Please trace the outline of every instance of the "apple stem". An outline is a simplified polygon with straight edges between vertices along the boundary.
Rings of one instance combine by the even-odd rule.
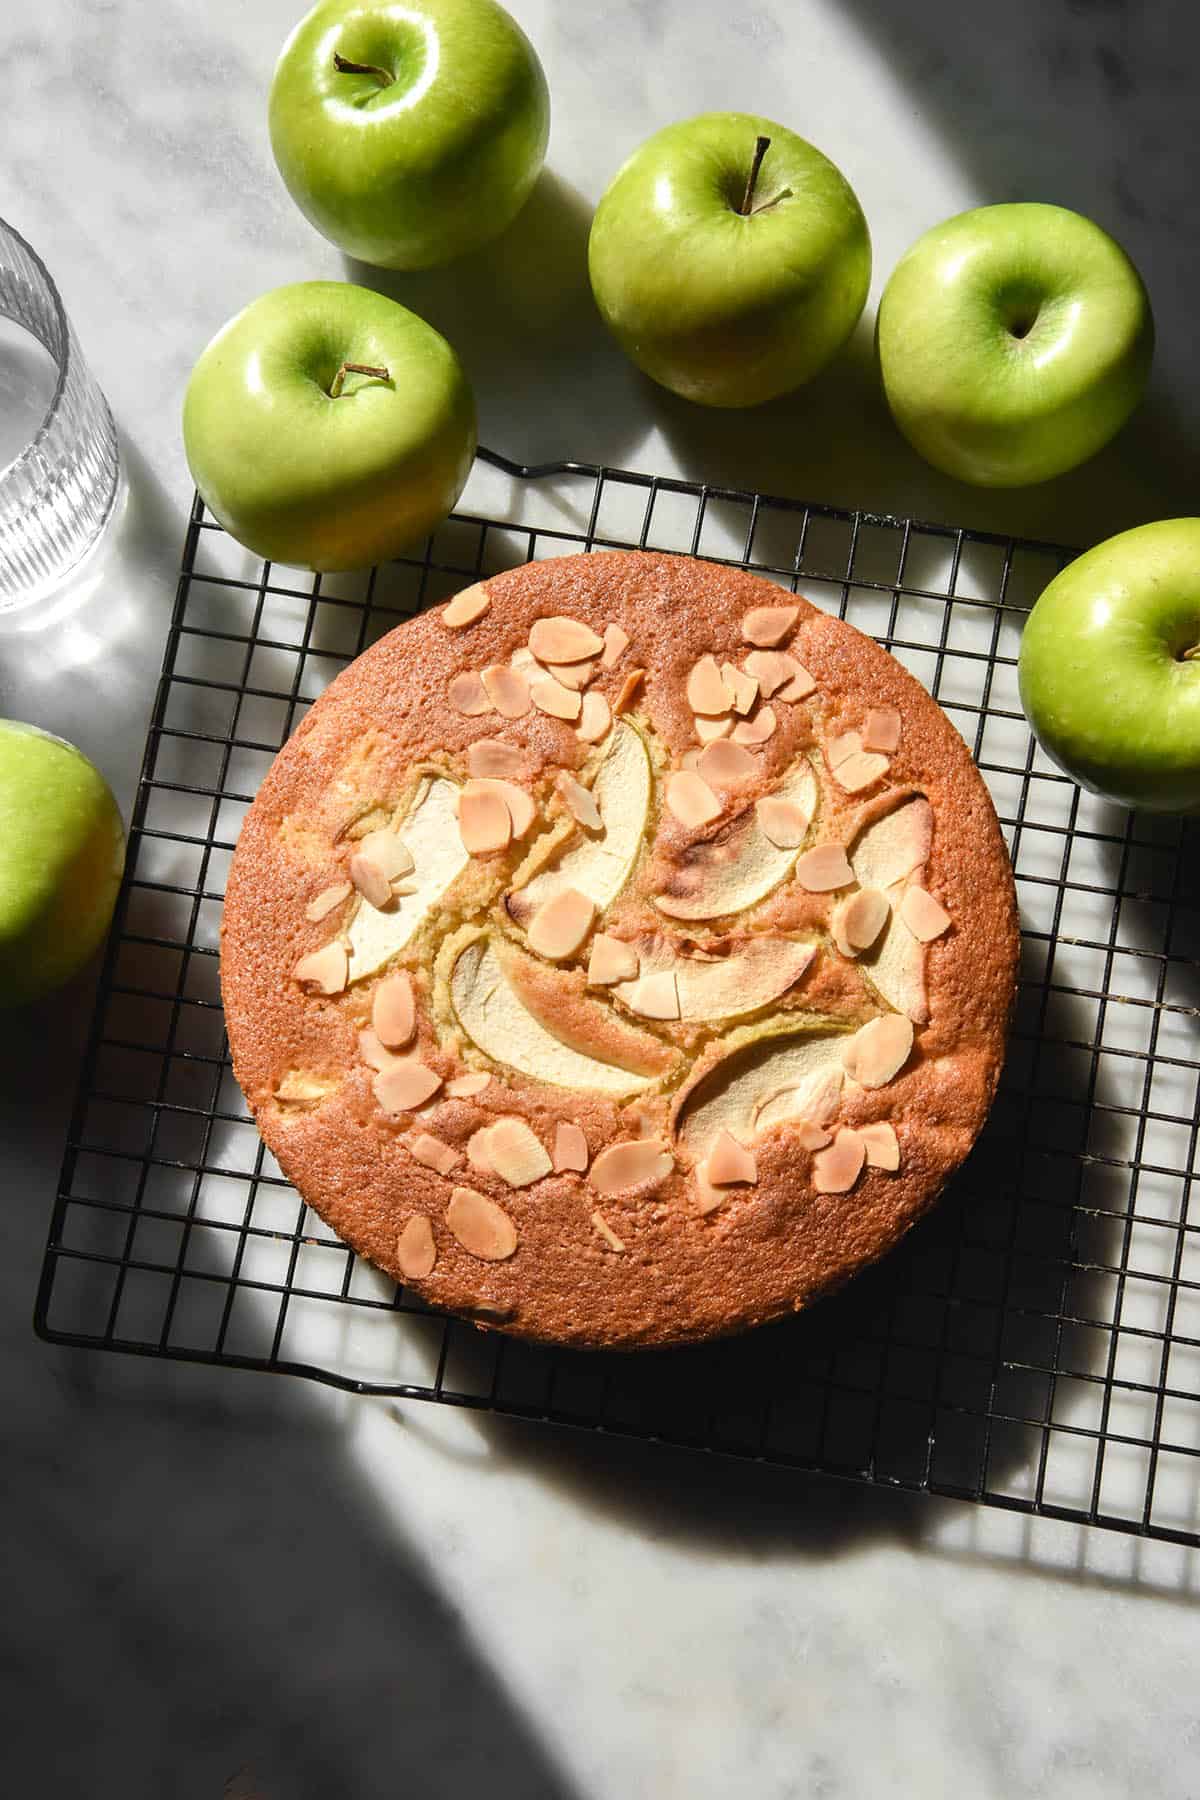
[[[328,393],[335,400],[342,395],[344,379],[348,373],[356,373],[382,380],[390,380],[390,371],[385,367],[346,361],[339,366]]]
[[[1200,661],[1200,645],[1195,645],[1181,652],[1180,656],[1180,660],[1193,660]]]
[[[738,210],[742,216],[748,216],[751,212],[755,186],[762,162],[772,140],[768,137],[760,135],[756,139],[754,154],[748,175],[741,205]]]
[[[333,58],[335,69],[341,73],[374,75],[383,87],[391,86],[395,80],[393,74],[380,66],[348,60],[335,50]]]

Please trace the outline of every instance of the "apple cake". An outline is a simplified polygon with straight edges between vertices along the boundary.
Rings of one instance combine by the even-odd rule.
[[[990,799],[961,738],[919,683],[873,641],[797,596],[741,571],[678,556],[610,552],[539,562],[490,578],[391,632],[338,676],[278,756],[246,818],[228,881],[221,975],[235,1073],[270,1150],[304,1197],[344,1240],[430,1303],[523,1337],[587,1347],[698,1341],[795,1312],[881,1256],[931,1204],[976,1137],[996,1090],[1013,996],[1018,940],[1011,868]]]

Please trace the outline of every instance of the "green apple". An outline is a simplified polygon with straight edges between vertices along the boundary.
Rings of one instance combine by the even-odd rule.
[[[1144,392],[1153,352],[1153,321],[1146,290],[1135,267],[1118,244],[1092,221],[1062,207],[1033,203],[989,205],[958,215],[928,232],[901,257],[884,290],[877,317],[877,348],[884,389],[895,422],[919,454],[944,473],[976,485],[1002,487],[1037,483],[1071,469],[1101,449],[1124,423]]]
[[[1200,517],[1153,522],[1119,534],[1081,555],[1051,581],[1036,604],[1024,629],[1019,661],[1020,700],[1045,753],[1081,784],[1128,807],[1173,812],[1200,810]]]
[[[352,257],[391,269],[423,269],[447,263],[497,236],[515,217],[533,188],[544,158],[549,128],[549,94],[538,56],[514,20],[493,0],[322,0],[294,29],[281,51],[270,94],[269,123],[274,159],[293,199],[317,230]]]
[[[688,399],[717,407],[753,406],[796,387],[817,373],[848,339],[859,317],[869,288],[871,260],[867,225],[855,194],[837,168],[816,148],[786,128],[754,115],[715,112],[668,126],[646,141],[619,170],[597,207],[589,240],[589,273],[599,311],[626,352],[649,377]]]
[[[453,349],[438,332],[408,309],[368,289],[338,282],[306,282],[275,289],[249,305],[217,334],[195,365],[182,412],[185,449],[196,487],[219,522],[252,551],[269,560],[321,570],[350,569],[382,561],[423,539],[450,512],[469,475],[476,443],[475,407],[465,374]]]
[[[124,831],[114,797],[99,770],[74,746],[33,726],[0,719],[0,1007],[27,1002],[62,985],[86,963],[102,941],[111,920],[124,862]]]

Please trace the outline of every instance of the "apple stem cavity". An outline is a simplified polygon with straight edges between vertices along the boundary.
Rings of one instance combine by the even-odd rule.
[[[755,148],[740,207],[737,209],[742,216],[749,216],[753,208],[754,191],[759,172],[766,153],[770,146],[771,140],[768,136],[759,135],[756,139]]]
[[[343,57],[340,53],[335,51],[333,57],[335,69],[340,73],[371,75],[377,79],[382,87],[392,86],[395,78],[391,72],[377,65],[357,62]]]
[[[344,380],[347,374],[355,373],[381,380],[390,380],[390,371],[386,367],[364,364],[345,360],[340,366],[335,374],[329,390],[330,397],[336,399],[342,396]]]

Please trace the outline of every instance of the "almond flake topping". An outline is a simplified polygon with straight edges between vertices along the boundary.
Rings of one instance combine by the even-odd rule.
[[[472,784],[498,794],[510,815],[512,840],[518,840],[525,836],[534,822],[536,815],[536,809],[532,798],[525,789],[507,780],[499,778],[480,778]]]
[[[865,1147],[859,1133],[849,1128],[841,1128],[837,1133],[831,1146],[816,1152],[813,1159],[813,1185],[817,1193],[834,1194],[848,1192],[859,1178],[865,1159]]]
[[[565,771],[559,771],[555,779],[556,789],[576,822],[588,829],[597,830],[602,828],[603,821],[594,794]]]
[[[588,1168],[589,1151],[586,1137],[582,1129],[575,1123],[561,1121],[556,1124],[552,1157],[553,1167],[556,1172],[572,1171],[583,1172]]]
[[[688,677],[686,688],[687,702],[693,712],[714,717],[730,710],[734,699],[713,656],[709,654],[699,659],[693,667]]]
[[[506,719],[515,719],[525,716],[530,709],[530,683],[522,671],[504,664],[496,664],[484,669],[481,677],[484,690],[497,711]]]
[[[761,833],[778,848],[787,849],[798,848],[805,838],[810,822],[808,813],[796,802],[771,796],[758,799],[755,807],[756,819]]]
[[[794,867],[795,878],[809,892],[827,892],[851,885],[855,878],[842,845],[838,843],[823,843],[800,856]]]
[[[491,599],[484,584],[476,584],[462,592],[448,603],[441,614],[442,624],[452,629],[462,629],[474,623],[487,612],[491,605]]]
[[[407,1147],[416,1161],[446,1176],[462,1159],[462,1153],[431,1133],[417,1132],[407,1142]]]
[[[789,701],[798,701],[808,697],[816,690],[817,684],[815,677],[802,665],[787,657],[787,661],[793,664],[794,672],[782,688],[778,689],[778,698]]]
[[[677,980],[674,971],[666,970],[648,974],[635,982],[623,998],[631,1010],[645,1017],[663,1020],[675,1020],[681,1017]]]
[[[454,1187],[446,1213],[447,1225],[458,1242],[469,1254],[486,1261],[505,1261],[514,1254],[518,1243],[518,1235],[513,1221],[501,1207],[484,1195],[468,1187]]]
[[[702,746],[729,736],[735,727],[732,715],[727,714],[717,718],[709,718],[698,715],[694,717],[694,727],[696,735]]]
[[[344,945],[336,940],[301,958],[294,967],[293,978],[303,985],[312,987],[322,994],[331,995],[342,992],[346,988],[348,977],[348,955]]]
[[[740,715],[748,714],[758,696],[758,681],[752,674],[744,673],[727,660],[721,667],[721,675],[732,697],[733,710]]]
[[[723,1127],[718,1133],[705,1163],[705,1171],[708,1181],[715,1186],[726,1186],[736,1184],[756,1184],[758,1179],[756,1157]]]
[[[907,1062],[912,1051],[914,1035],[912,1022],[905,1014],[889,1013],[873,1020],[859,1029],[842,1048],[842,1059],[847,1073],[864,1088],[873,1089],[884,1086],[896,1076]]]
[[[582,707],[582,699],[579,692],[563,686],[554,676],[547,674],[532,680],[529,685],[529,693],[534,705],[545,714],[569,722],[574,722],[579,719]]]
[[[491,1077],[489,1073],[473,1071],[451,1079],[446,1085],[446,1092],[448,1096],[461,1099],[471,1098],[482,1092],[490,1084]]]
[[[853,729],[830,737],[826,742],[825,751],[826,762],[831,771],[836,771],[849,757],[861,753],[863,746],[861,734]]]
[[[493,710],[493,706],[478,673],[474,671],[466,671],[453,676],[448,687],[448,696],[451,706],[462,715],[470,717],[480,716]]]
[[[793,627],[800,611],[799,605],[781,605],[751,608],[745,615],[742,624],[742,635],[746,642],[763,648],[777,645]]]
[[[398,1237],[396,1253],[397,1262],[405,1280],[422,1280],[431,1273],[436,1263],[436,1246],[430,1222],[426,1215],[418,1213],[411,1215]]]
[[[782,698],[790,700],[802,699],[815,690],[816,682],[804,667],[788,653],[775,650],[755,650],[745,656],[744,667],[758,682],[762,698],[768,699],[777,694]]]
[[[613,669],[630,642],[629,634],[617,623],[610,623],[605,626],[603,637],[603,650],[601,661],[603,669]]]
[[[495,1173],[491,1160],[488,1144],[491,1128],[490,1123],[474,1131],[468,1141],[466,1147],[467,1159],[480,1174],[491,1174]]]
[[[594,1228],[614,1253],[624,1253],[626,1247],[623,1241],[613,1230],[601,1212],[597,1210],[591,1214],[591,1222]]]
[[[471,776],[483,779],[502,779],[514,777],[522,771],[522,752],[516,747],[494,738],[476,740],[467,749],[467,768]]]
[[[645,677],[645,669],[637,668],[627,672],[613,705],[613,710],[618,716],[628,710]]]
[[[585,689],[596,673],[598,665],[595,658],[575,664],[545,664],[548,673],[564,687],[579,691]]]
[[[535,657],[542,663],[573,663],[600,655],[604,648],[604,641],[585,624],[566,616],[552,616],[535,621],[529,633],[529,645]]]
[[[831,920],[831,932],[838,949],[844,957],[855,958],[875,944],[892,910],[887,895],[877,888],[867,888],[855,892],[836,907]]]
[[[923,943],[931,942],[943,934],[952,922],[950,916],[933,895],[920,886],[911,886],[905,890],[899,907],[900,918],[913,936]]]
[[[900,1154],[897,1136],[893,1126],[888,1122],[877,1122],[857,1127],[858,1135],[864,1144],[867,1166],[894,1172],[900,1168]]]
[[[350,858],[348,869],[354,887],[370,905],[378,910],[384,910],[391,904],[393,896],[390,883],[382,869],[371,857],[359,852]]]
[[[863,749],[891,754],[897,750],[901,741],[902,723],[900,711],[893,707],[877,707],[868,711],[862,735]]]
[[[460,796],[458,812],[459,833],[464,847],[472,856],[492,853],[506,849],[512,838],[512,817],[503,797],[493,785],[470,779],[465,785]]]
[[[887,757],[876,753],[861,752],[848,756],[834,771],[834,779],[848,793],[858,793],[873,785],[887,773],[890,765]]]
[[[571,886],[560,890],[542,904],[534,914],[528,927],[527,939],[531,949],[550,960],[557,961],[573,956],[581,947],[593,925],[596,910],[594,901]]]
[[[372,1002],[372,1027],[380,1043],[389,1050],[400,1050],[411,1040],[416,1028],[416,1013],[413,989],[409,975],[403,971],[397,971],[383,980],[375,990]]]
[[[612,710],[606,697],[598,691],[589,691],[583,698],[576,734],[581,741],[591,743],[599,742],[608,734],[612,723]]]
[[[777,728],[777,716],[773,708],[768,704],[762,704],[753,719],[738,721],[733,730],[733,742],[750,746],[758,745],[768,740]]]
[[[394,830],[383,828],[369,833],[361,839],[358,849],[379,867],[389,883],[412,873],[414,869],[414,860],[408,847]]]
[[[352,892],[352,884],[348,882],[340,882],[321,891],[305,907],[305,917],[311,922],[318,922],[324,918]]]
[[[639,964],[636,951],[630,944],[603,933],[597,933],[592,943],[586,981],[591,985],[611,985],[617,982],[637,978]]]
[[[743,746],[727,741],[717,741],[707,746],[702,752],[697,763],[697,770],[703,779],[718,786],[735,784],[752,779],[760,772],[760,762]]]
[[[666,804],[674,816],[688,829],[696,829],[718,818],[722,810],[721,802],[700,774],[691,769],[684,769],[670,774],[666,786]]]
[[[363,1061],[374,1070],[381,1073],[391,1068],[401,1059],[387,1050],[373,1029],[364,1027],[358,1034],[358,1043],[359,1053]]]
[[[706,1163],[701,1163],[694,1169],[693,1174],[696,1187],[696,1212],[702,1216],[706,1216],[725,1203],[729,1196],[729,1188],[716,1186],[708,1180]]]
[[[375,1075],[372,1084],[377,1101],[385,1111],[396,1113],[415,1110],[432,1097],[442,1085],[442,1077],[416,1059],[398,1060],[386,1070]]]
[[[627,1192],[649,1184],[656,1186],[666,1179],[674,1167],[674,1160],[663,1139],[646,1138],[635,1140],[626,1140],[609,1146],[600,1152],[592,1163],[589,1178],[596,1191],[607,1196]]]
[[[487,1143],[487,1153],[493,1169],[509,1186],[524,1187],[540,1179],[553,1169],[551,1159],[541,1142],[522,1118],[504,1116],[489,1128]]]

